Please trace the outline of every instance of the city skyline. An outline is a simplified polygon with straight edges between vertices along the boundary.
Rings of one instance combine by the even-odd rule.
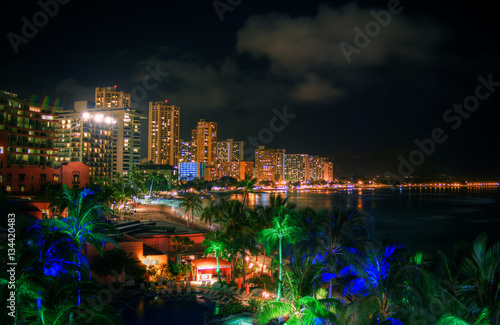
[[[189,140],[192,127],[201,119],[218,122],[218,139],[246,140],[257,138],[258,144],[271,148],[284,148],[291,153],[327,156],[348,152],[368,154],[390,150],[386,169],[397,176],[400,156],[413,165],[415,175],[435,161],[444,167],[444,172],[499,176],[500,161],[494,153],[500,134],[496,126],[499,98],[496,91],[499,79],[498,46],[493,40],[498,25],[493,12],[484,1],[471,6],[458,3],[409,2],[373,1],[309,2],[242,2],[221,13],[211,3],[169,4],[153,1],[138,4],[114,1],[77,3],[60,1],[55,14],[30,37],[23,35],[24,21],[30,21],[43,8],[38,4],[17,6],[2,23],[2,68],[0,72],[0,89],[17,93],[25,99],[32,96],[58,98],[64,108],[71,109],[75,100],[91,100],[96,87],[114,87],[132,94],[131,103],[145,113],[149,102],[168,99],[168,103],[183,108],[179,139]],[[285,106],[292,118],[285,125],[279,118]],[[27,40],[18,43],[16,52],[11,40],[14,34]],[[443,130],[438,143],[432,137]],[[408,152],[398,151],[399,146],[409,148]],[[144,124],[140,133],[147,134]],[[159,23],[168,20],[170,24]]]

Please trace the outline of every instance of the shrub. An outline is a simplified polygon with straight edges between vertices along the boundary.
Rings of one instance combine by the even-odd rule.
[[[248,307],[250,311],[255,313],[256,312],[259,310],[262,305],[262,301],[258,299],[254,298],[251,298],[249,301],[249,307]]]
[[[220,313],[220,316],[224,317],[229,315],[241,313],[245,311],[245,307],[239,302],[230,302],[223,307]]]

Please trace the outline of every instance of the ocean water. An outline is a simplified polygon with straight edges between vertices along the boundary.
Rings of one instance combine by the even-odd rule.
[[[454,245],[460,241],[472,242],[480,234],[485,232],[492,241],[500,241],[500,187],[493,187],[428,188],[402,188],[390,189],[386,188],[345,190],[314,192],[287,192],[281,194],[289,196],[289,201],[295,203],[299,207],[309,207],[316,209],[335,207],[344,207],[357,209],[371,215],[375,221],[376,235],[382,239],[406,244],[412,250],[422,250],[432,252],[442,250],[448,253],[452,251]],[[260,195],[251,195],[248,202],[252,205],[267,204],[270,194],[264,193]]]

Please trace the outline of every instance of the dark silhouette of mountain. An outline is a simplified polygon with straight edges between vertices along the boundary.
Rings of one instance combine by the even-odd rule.
[[[334,177],[346,177],[361,176],[371,178],[378,176],[382,177],[387,172],[400,176],[398,169],[402,163],[398,157],[400,156],[408,163],[403,163],[403,171],[411,170],[412,166],[414,170],[411,176],[426,177],[446,173],[446,168],[440,164],[432,160],[431,157],[424,156],[424,162],[419,166],[414,166],[409,158],[410,153],[416,149],[412,146],[401,146],[378,152],[339,152],[331,154],[329,157],[334,166]]]

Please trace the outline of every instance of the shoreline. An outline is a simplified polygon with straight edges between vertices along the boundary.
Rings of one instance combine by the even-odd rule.
[[[137,220],[142,221],[165,221],[183,226],[186,226],[197,230],[208,231],[210,227],[204,223],[199,223],[199,217],[195,217],[193,226],[187,225],[187,221],[185,217],[185,213],[178,210],[182,214],[178,215],[172,211],[172,206],[164,204],[139,204],[135,209],[136,213],[131,215],[123,215],[124,220],[129,220],[133,221]]]

